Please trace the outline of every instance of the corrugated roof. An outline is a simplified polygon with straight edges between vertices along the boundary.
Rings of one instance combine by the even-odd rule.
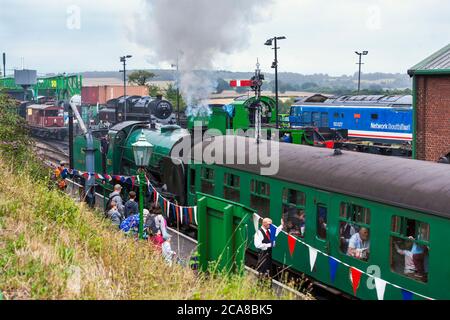
[[[450,44],[440,50],[419,63],[411,68],[408,72],[409,76],[413,76],[418,73],[433,73],[450,74]]]

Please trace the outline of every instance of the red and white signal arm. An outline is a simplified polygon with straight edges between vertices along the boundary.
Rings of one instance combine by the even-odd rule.
[[[233,87],[249,87],[253,86],[254,82],[251,80],[231,80],[230,82],[230,86]]]

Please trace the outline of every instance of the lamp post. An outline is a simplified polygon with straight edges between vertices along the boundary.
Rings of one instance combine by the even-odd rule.
[[[138,168],[139,180],[139,236],[140,239],[143,239],[143,229],[144,223],[143,219],[144,201],[144,187],[146,178],[145,175],[145,169],[149,164],[153,151],[153,145],[147,141],[144,131],[142,131],[140,137],[136,143],[132,144],[132,148],[133,150],[135,163]]]
[[[279,126],[279,121],[278,117],[279,111],[278,90],[278,49],[280,49],[277,44],[278,40],[283,40],[287,38],[284,36],[279,36],[281,37],[276,37],[268,39],[265,43],[266,46],[270,46],[274,45],[274,48],[272,48],[275,52],[275,59],[273,63],[272,64],[272,68],[275,69],[275,89],[276,109],[276,127],[278,130]]]
[[[120,62],[124,63],[123,64],[123,70],[119,71],[122,72],[123,72],[124,92],[124,119],[126,122],[127,118],[127,108],[126,89],[126,60],[132,58],[131,54],[126,56],[124,56],[120,57]]]
[[[176,100],[177,108],[177,124],[180,125],[180,108],[179,89],[179,57],[177,54],[177,60],[176,64],[171,64],[172,68],[175,68],[176,66],[176,92],[177,96]]]
[[[359,66],[358,84],[358,95],[360,92],[361,85],[360,87],[361,81],[361,67],[363,63],[362,62],[362,56],[364,55],[368,55],[368,51],[364,51],[361,53],[357,51],[354,52],[359,56],[359,62],[357,63]]]

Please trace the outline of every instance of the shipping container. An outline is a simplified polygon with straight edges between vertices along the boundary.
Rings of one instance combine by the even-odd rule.
[[[124,95],[124,90],[123,86],[94,86],[90,87],[82,87],[82,104],[89,104],[93,105],[98,103],[102,105],[105,105],[107,101],[113,99],[118,98]],[[147,86],[127,86],[126,91],[127,95],[138,96],[147,96],[149,92]]]

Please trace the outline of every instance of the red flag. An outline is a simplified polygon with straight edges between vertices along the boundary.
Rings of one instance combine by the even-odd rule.
[[[353,288],[354,294],[356,297],[356,293],[359,287],[361,276],[362,272],[352,267],[350,270],[351,272],[351,277]]]
[[[296,246],[297,241],[292,235],[288,235],[288,244],[291,257],[292,257]]]
[[[188,209],[188,210],[190,221],[189,221],[192,225],[193,221],[193,214],[192,210],[193,211],[191,207]]]
[[[175,205],[175,208],[177,220],[178,223],[180,221],[179,210],[178,206]]]
[[[133,176],[131,177],[132,185],[132,189],[134,189],[135,183],[135,176]]]

